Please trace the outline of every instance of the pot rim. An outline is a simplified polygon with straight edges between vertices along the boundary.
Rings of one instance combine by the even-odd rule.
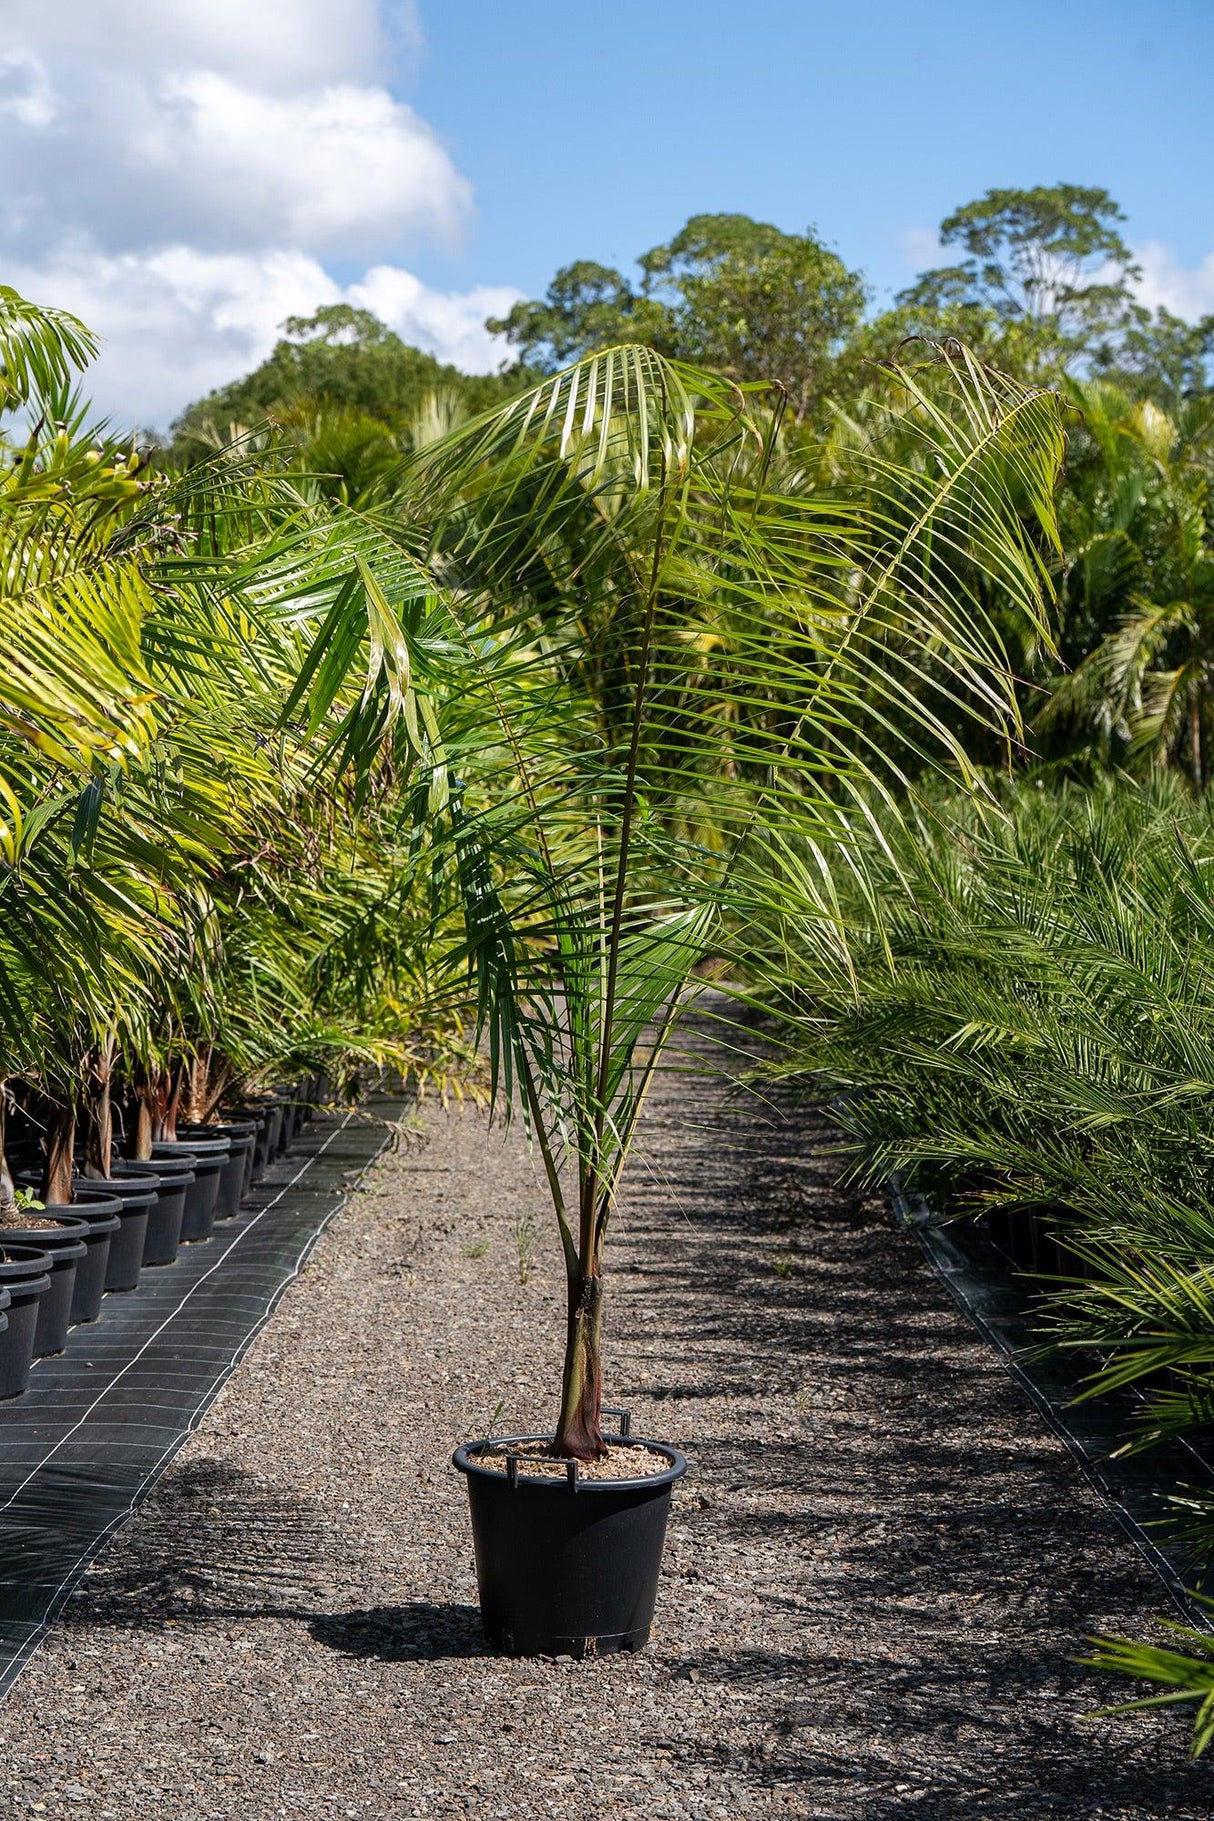
[[[0,1227],[0,1248],[4,1248],[7,1240],[15,1246],[24,1246],[54,1254],[57,1263],[66,1256],[77,1260],[85,1256],[91,1228],[89,1223],[79,1217],[50,1214],[38,1217],[52,1220],[63,1231],[54,1235],[45,1228],[32,1228],[19,1222],[9,1226]]]
[[[122,1179],[105,1179],[112,1185],[106,1192],[108,1198],[117,1199],[121,1204],[121,1217],[125,1219],[130,1214],[141,1213],[155,1204],[159,1194],[159,1188],[141,1187],[130,1193],[117,1189],[116,1183],[120,1180],[135,1183],[135,1178]],[[73,1194],[93,1189],[100,1179],[81,1179],[73,1179]],[[151,1179],[139,1178],[146,1184]]]
[[[230,1154],[230,1140],[225,1137],[213,1140],[188,1140],[164,1141],[153,1148],[152,1164],[184,1162],[187,1157],[204,1164],[218,1161],[221,1165]],[[195,1167],[192,1162],[188,1167]]]
[[[605,1441],[645,1448],[666,1458],[670,1465],[661,1473],[625,1478],[584,1478],[579,1475],[573,1486],[567,1478],[525,1473],[521,1464],[515,1483],[551,1489],[557,1493],[580,1496],[623,1491],[667,1489],[685,1474],[688,1462],[681,1451],[669,1444],[629,1434],[605,1433]],[[485,1437],[460,1446],[452,1454],[452,1464],[463,1474],[511,1483],[508,1475],[482,1465],[472,1457],[488,1445],[498,1446],[554,1440],[552,1432]]]
[[[47,1209],[62,1207],[69,1211],[87,1208],[92,1210],[91,1214],[77,1213],[74,1218],[87,1221],[91,1226],[110,1216],[116,1221],[120,1218],[123,1198],[104,1191],[99,1181],[96,1189],[78,1189],[74,1191],[74,1198],[71,1203],[63,1204],[52,1203],[46,1204]]]

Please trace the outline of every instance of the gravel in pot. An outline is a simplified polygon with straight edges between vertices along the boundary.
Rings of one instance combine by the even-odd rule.
[[[9,1246],[0,1251],[0,1285],[6,1298],[7,1327],[0,1335],[0,1399],[12,1399],[27,1390],[34,1353],[34,1340],[40,1300],[51,1289],[50,1256],[40,1248]]]

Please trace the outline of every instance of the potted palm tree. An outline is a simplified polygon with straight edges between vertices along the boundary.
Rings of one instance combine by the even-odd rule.
[[[339,716],[341,759],[372,775],[373,754],[416,814],[427,891],[446,866],[463,933],[434,966],[460,989],[469,981],[498,1110],[524,1119],[544,1169],[567,1280],[564,1363],[554,1426],[460,1447],[454,1463],[467,1477],[486,1631],[502,1649],[577,1655],[643,1645],[653,1610],[666,1509],[684,1461],[673,1445],[604,1429],[604,1251],[644,1098],[695,983],[696,964],[746,917],[746,892],[762,888],[765,847],[794,828],[825,865],[879,771],[897,767],[849,731],[895,717],[902,763],[965,763],[955,724],[960,712],[1015,727],[1015,682],[983,600],[988,575],[998,573],[1003,600],[1041,630],[1042,559],[1062,441],[1056,400],[988,374],[963,354],[933,356],[933,374],[895,373],[895,415],[912,455],[877,455],[818,496],[803,487],[804,461],[784,463],[779,406],[635,347],[603,352],[423,452],[374,530],[401,550],[391,590],[366,571],[321,618],[283,716],[317,730]]]

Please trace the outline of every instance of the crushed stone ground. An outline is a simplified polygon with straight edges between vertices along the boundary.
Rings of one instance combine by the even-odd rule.
[[[490,1131],[481,1113],[422,1106],[408,1141],[374,1168],[147,1505],[116,1537],[1,1710],[0,1813],[109,1821],[266,1821],[276,1816],[676,1821],[775,1816],[850,1821],[1038,1821],[1048,1817],[1206,1821],[1214,1808],[1214,1770],[1186,1763],[1184,1718],[1091,1719],[1100,1701],[1129,1693],[1072,1665],[1090,1630],[1144,1631],[1163,1594],[1075,1467],[880,1208],[836,1191],[826,1128],[812,1115],[739,1098],[703,1074],[659,1081],[612,1249],[609,1400],[632,1407],[636,1434],[675,1442],[692,1462],[676,1498],[655,1638],[645,1654],[583,1663],[500,1660],[481,1648],[463,1481],[448,1465],[453,1446],[487,1431],[518,1433],[552,1421],[562,1328],[558,1251],[522,1132]]]

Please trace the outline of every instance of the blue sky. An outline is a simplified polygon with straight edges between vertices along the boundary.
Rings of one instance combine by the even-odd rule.
[[[431,248],[412,263],[435,283],[508,282],[534,293],[559,265],[579,255],[626,263],[700,210],[740,210],[796,231],[808,223],[880,286],[898,288],[914,269],[905,241],[987,187],[1071,181],[1104,185],[1123,203],[1133,238],[1164,243],[1189,268],[1214,250],[1214,105],[1214,0],[1076,0],[913,7],[890,0],[815,1],[600,0],[595,4],[534,0],[431,0],[420,12],[425,46],[403,91],[446,142],[475,189],[478,214],[464,250],[452,259]]]
[[[407,339],[468,370],[492,370],[507,352],[483,327],[519,296],[541,294],[557,267],[583,256],[624,267],[699,211],[740,210],[798,231],[810,224],[873,284],[879,302],[931,261],[940,217],[990,187],[1067,181],[1104,185],[1121,201],[1144,268],[1143,298],[1191,316],[1214,310],[1210,72],[1214,65],[1214,0],[1020,0],[1016,6],[758,0],[739,6],[704,0],[106,0],[1,0],[0,22],[0,282],[78,312],[102,337],[103,353],[89,380],[95,400],[118,423],[165,428],[186,403],[250,369],[270,351],[284,318],[343,300],[372,310]]]

